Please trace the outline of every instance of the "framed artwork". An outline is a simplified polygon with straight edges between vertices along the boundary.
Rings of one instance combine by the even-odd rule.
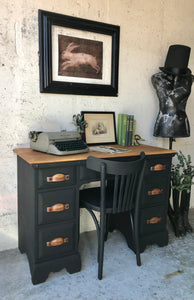
[[[71,94],[86,95],[113,96],[118,96],[118,76],[119,54],[119,45],[120,27],[115,25],[92,21],[54,13],[46,11],[39,10],[39,32],[40,76],[40,93],[47,93]]]
[[[85,140],[88,145],[109,144],[116,144],[116,136],[115,117],[115,113],[113,112],[98,112],[82,111],[81,114],[83,115],[83,119],[87,122],[87,125],[85,129]]]

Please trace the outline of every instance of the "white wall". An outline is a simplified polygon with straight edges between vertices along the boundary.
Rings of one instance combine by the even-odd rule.
[[[13,148],[29,146],[28,131],[33,130],[39,130],[41,122],[50,121],[58,122],[62,129],[72,129],[72,115],[83,110],[90,110],[115,111],[116,115],[120,113],[134,114],[137,121],[137,132],[145,139],[147,144],[160,146],[168,148],[168,139],[157,138],[153,137],[153,128],[158,110],[158,100],[150,80],[151,75],[159,71],[158,67],[163,66],[169,45],[178,43],[190,46],[192,50],[189,65],[190,69],[194,71],[194,0],[188,0],[88,0],[12,0],[6,1],[0,0],[1,11],[0,60],[1,95],[0,100],[1,108],[0,129],[0,211],[1,225],[0,230],[1,242],[0,249],[17,248],[17,175],[16,156],[13,152]],[[114,24],[120,26],[120,53],[119,76],[119,97],[101,97],[66,95],[46,94],[39,94],[38,37],[38,8],[58,13]],[[192,115],[194,108],[194,91],[188,99],[187,110],[191,128],[191,137],[177,140],[173,147],[177,150],[181,149],[185,154],[191,153],[194,161],[194,154],[192,150],[194,143],[194,119]],[[192,193],[192,206],[194,206],[194,193]]]

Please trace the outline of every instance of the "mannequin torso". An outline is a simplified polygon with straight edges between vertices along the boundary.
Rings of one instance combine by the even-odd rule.
[[[191,88],[194,77],[191,73],[183,76],[175,76],[171,74],[167,74],[163,72],[156,73],[152,77],[152,83],[157,93],[159,100],[159,111],[155,125],[154,132],[154,136],[167,137],[186,137],[190,136],[190,131],[189,122],[185,111],[186,105],[187,100],[191,92]]]

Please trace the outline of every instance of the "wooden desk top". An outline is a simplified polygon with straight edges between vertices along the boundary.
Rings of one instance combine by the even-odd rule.
[[[70,155],[62,156],[53,155],[35,151],[30,148],[18,148],[13,150],[14,152],[28,163],[31,164],[55,163],[62,162],[68,162],[86,160],[88,156],[92,156],[100,158],[120,157],[137,156],[143,151],[144,151],[146,155],[156,155],[169,154],[174,155],[177,151],[162,148],[145,145],[132,146],[128,147],[123,147],[119,145],[111,145],[111,147],[128,149],[131,151],[127,152],[114,154],[108,153],[90,151],[86,153]]]

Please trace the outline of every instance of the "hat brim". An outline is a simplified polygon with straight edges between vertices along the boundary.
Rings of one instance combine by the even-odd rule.
[[[176,68],[171,68],[159,67],[159,69],[165,73],[173,75],[187,75],[191,74],[191,70],[188,68],[184,69]]]

